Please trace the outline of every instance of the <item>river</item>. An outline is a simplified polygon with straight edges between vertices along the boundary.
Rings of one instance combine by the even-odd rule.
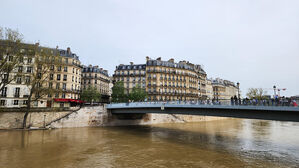
[[[178,168],[185,167],[202,167],[206,168],[215,167],[219,168],[246,167],[299,167],[299,123],[255,120],[229,119],[224,120],[194,123],[176,124],[163,124],[147,126],[97,127],[99,128],[77,128],[46,130],[24,131],[0,131],[0,168],[42,168],[53,167],[57,168],[64,167],[68,168],[79,167],[85,168],[86,167],[126,167],[130,168],[135,167],[141,167],[145,168],[156,167],[174,167]]]

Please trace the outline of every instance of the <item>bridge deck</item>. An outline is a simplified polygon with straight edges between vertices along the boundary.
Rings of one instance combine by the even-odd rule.
[[[270,120],[287,121],[294,121],[299,122],[299,107],[279,106],[241,106],[219,105],[214,105],[192,104],[185,104],[165,103],[167,104],[161,103],[119,103],[117,104],[111,104],[107,105],[107,109],[111,111],[114,114],[129,114],[152,113],[179,114],[200,115],[210,116],[231,117],[239,118],[258,119]]]

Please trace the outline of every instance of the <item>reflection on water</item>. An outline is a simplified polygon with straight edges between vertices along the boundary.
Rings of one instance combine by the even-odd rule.
[[[0,167],[88,167],[296,167],[299,163],[299,123],[287,122],[280,122],[256,120],[248,120],[231,119],[218,121],[181,124],[165,124],[149,126],[139,126],[117,127],[62,129],[39,131],[0,131]]]

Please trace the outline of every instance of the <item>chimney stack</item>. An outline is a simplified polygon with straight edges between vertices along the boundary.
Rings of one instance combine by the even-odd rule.
[[[68,47],[67,50],[67,54],[70,54],[71,52],[70,47]]]
[[[155,60],[161,61],[161,57],[159,57]]]
[[[150,59],[149,56],[146,56],[146,61],[148,61]]]
[[[133,65],[135,63],[131,62],[130,61],[130,65]]]

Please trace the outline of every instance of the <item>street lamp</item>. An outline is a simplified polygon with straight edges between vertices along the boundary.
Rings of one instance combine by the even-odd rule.
[[[274,92],[274,98],[273,96],[274,100],[276,96],[276,86],[275,85],[273,86]]]
[[[237,82],[238,94],[238,99],[240,99],[240,84],[241,83]]]

